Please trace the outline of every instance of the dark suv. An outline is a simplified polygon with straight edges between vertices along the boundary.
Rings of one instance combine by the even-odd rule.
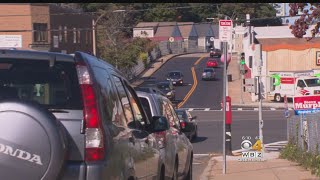
[[[154,116],[151,124],[135,92],[129,84],[113,66],[98,58],[81,52],[76,52],[74,56],[64,54],[32,51],[0,50],[0,179],[14,180],[59,179],[89,180],[116,179],[164,179],[164,164],[160,154],[159,144],[156,140],[155,133],[164,131],[169,129],[169,123],[164,117]]]

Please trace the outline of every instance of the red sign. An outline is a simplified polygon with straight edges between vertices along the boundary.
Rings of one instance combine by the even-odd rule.
[[[280,78],[280,83],[283,84],[294,84],[295,80],[295,78],[282,78],[284,77]]]
[[[220,20],[219,23],[220,21],[220,26],[232,26],[232,21],[230,20]]]
[[[294,109],[296,112],[296,114],[299,114],[304,112],[307,113],[311,113],[316,112],[320,110],[320,96],[300,96],[298,97],[294,97],[293,100]]]

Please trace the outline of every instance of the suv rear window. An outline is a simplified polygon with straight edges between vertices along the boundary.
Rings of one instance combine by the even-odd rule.
[[[53,67],[49,67],[49,61],[45,60],[30,60],[0,59],[0,83],[0,100],[11,99],[17,99],[29,101],[33,101],[45,106],[46,108],[65,109],[82,109],[82,100],[76,71],[74,63],[56,61]]]

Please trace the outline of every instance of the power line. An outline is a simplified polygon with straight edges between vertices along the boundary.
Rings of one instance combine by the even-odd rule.
[[[182,6],[174,7],[160,8],[156,8],[138,9],[134,10],[120,9],[112,11],[109,11],[115,13],[118,11],[119,12],[140,12],[153,10],[158,9],[164,10],[179,9],[188,9],[196,7],[200,7],[207,6],[205,7],[212,6],[217,6],[215,5],[193,5],[191,6]],[[49,13],[34,14],[32,15],[41,16],[50,16],[67,15],[85,15],[90,14],[88,15],[101,14],[98,12],[68,12],[64,13],[55,13],[47,14]],[[10,15],[0,15],[0,17],[6,17],[23,16],[31,16],[31,14],[12,14]]]

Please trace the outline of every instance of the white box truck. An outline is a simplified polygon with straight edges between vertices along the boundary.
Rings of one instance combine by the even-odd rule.
[[[273,71],[269,72],[269,76],[277,77],[275,80],[275,84],[274,91],[270,92],[270,95],[274,97],[274,100],[278,102],[282,102],[285,95],[289,98],[293,98],[295,96],[319,95],[320,95],[320,78],[314,76],[314,71],[310,71]]]

